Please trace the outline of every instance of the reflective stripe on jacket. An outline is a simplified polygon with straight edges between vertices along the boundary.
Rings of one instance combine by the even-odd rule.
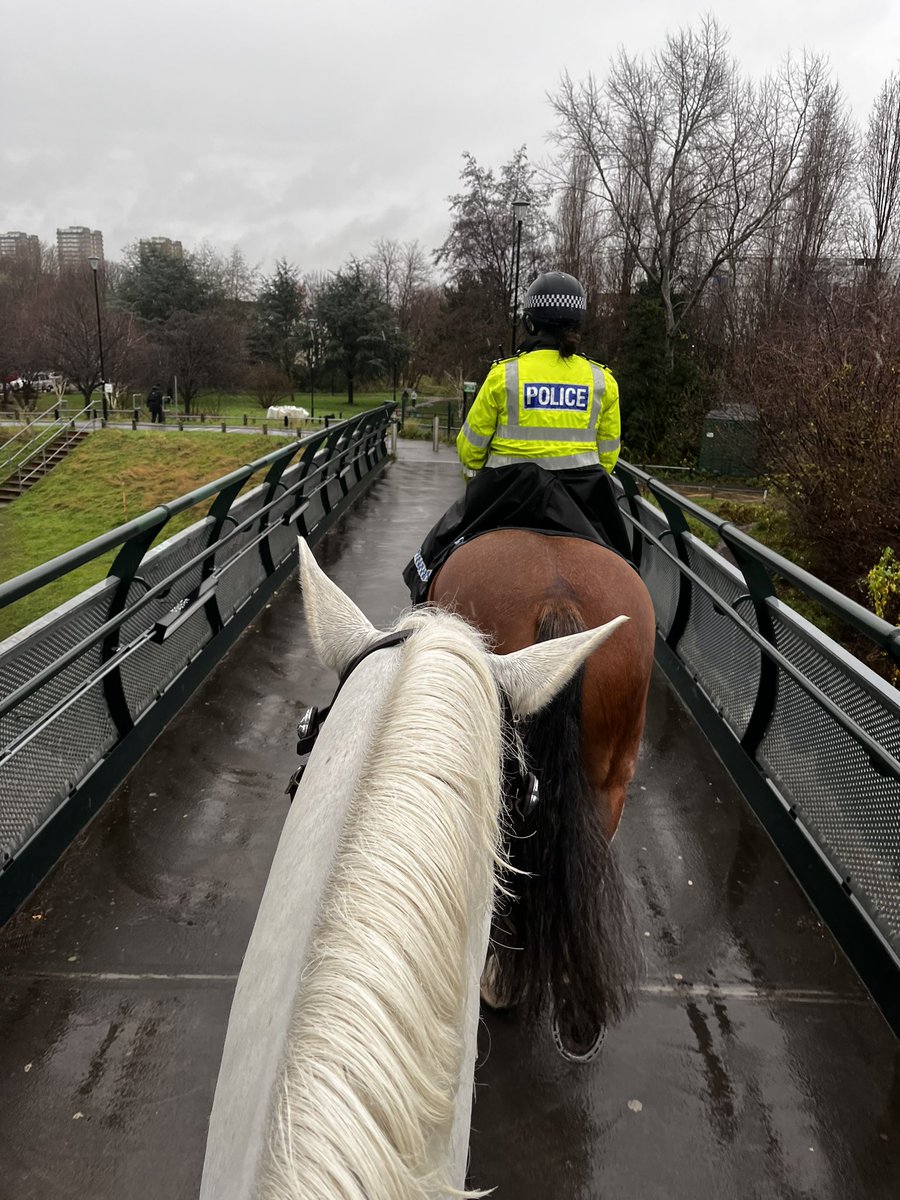
[[[465,467],[471,470],[533,460],[548,469],[564,469],[600,463],[610,473],[617,462],[620,444],[620,422],[618,388],[612,373],[605,367],[578,354],[563,359],[555,349],[536,349],[493,365],[469,412],[457,439],[458,456]]]

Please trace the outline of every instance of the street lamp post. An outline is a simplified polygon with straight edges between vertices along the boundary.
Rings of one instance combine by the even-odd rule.
[[[99,300],[98,275],[99,258],[93,254],[88,260],[92,269],[94,286],[97,324],[97,331],[100,362],[102,409],[102,417],[104,422],[108,422],[108,408],[106,388],[106,377],[103,350],[101,317]]]
[[[310,417],[314,417],[315,376],[315,372],[319,358],[319,334],[318,323],[315,318],[307,318],[305,323],[307,332],[308,357],[307,359],[310,377]]]
[[[393,402],[396,405],[397,381],[397,366],[398,362],[396,336],[397,338],[397,330],[396,327],[392,330],[392,336],[390,342],[383,327],[381,330],[381,335],[385,348],[385,354],[387,358],[391,374]]]
[[[522,226],[525,215],[529,205],[529,201],[517,198],[513,200],[512,206],[516,228],[514,258],[515,256],[515,266],[513,292],[511,310],[511,323],[512,327],[511,342],[511,354],[515,355],[518,318],[519,288],[520,257]]]

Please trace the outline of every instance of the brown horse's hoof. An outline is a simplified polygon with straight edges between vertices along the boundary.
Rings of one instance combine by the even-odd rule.
[[[554,1011],[551,1025],[554,1042],[561,1056],[568,1061],[580,1063],[590,1062],[598,1055],[604,1044],[607,1030],[606,1024],[602,1024],[596,1029],[579,1028],[571,1019],[561,1021],[559,1014]]]

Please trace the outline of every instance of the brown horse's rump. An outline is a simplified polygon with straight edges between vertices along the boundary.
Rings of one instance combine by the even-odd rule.
[[[525,755],[540,784],[539,801],[526,816],[511,809],[510,860],[519,872],[505,881],[515,897],[495,921],[493,956],[488,971],[492,999],[534,1015],[552,1011],[563,1042],[569,1047],[596,1044],[599,1030],[624,1015],[631,1001],[639,957],[623,881],[610,843],[619,822],[638,755],[655,644],[655,622],[651,599],[638,573],[621,557],[592,541],[508,529],[484,534],[456,549],[435,575],[427,598],[460,614],[491,638],[498,653],[510,653],[541,640],[601,625],[622,613],[630,619],[592,653],[579,676],[541,713],[520,724]]]

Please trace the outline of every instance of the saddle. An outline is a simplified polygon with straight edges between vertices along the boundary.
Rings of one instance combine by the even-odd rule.
[[[436,523],[402,573],[414,606],[425,601],[432,576],[458,547],[480,535],[502,529],[518,529],[556,536],[573,536],[599,544],[631,561],[630,541],[610,478],[600,465],[553,472],[532,461],[483,470],[470,482],[464,495]]]

